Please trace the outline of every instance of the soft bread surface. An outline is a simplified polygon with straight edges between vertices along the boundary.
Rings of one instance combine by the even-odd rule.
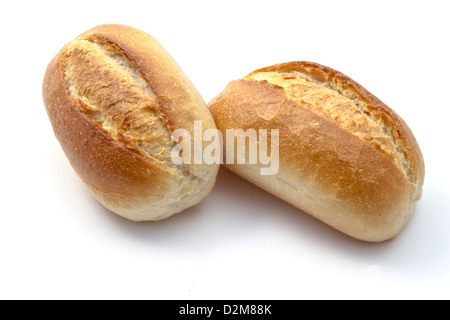
[[[197,203],[209,193],[214,184],[219,165],[195,164],[174,165],[170,152],[176,143],[170,138],[175,129],[186,129],[193,135],[194,121],[202,121],[203,131],[216,128],[213,119],[201,96],[170,55],[153,37],[135,28],[122,25],[102,25],[87,31],[68,44],[56,55],[47,68],[43,85],[44,102],[56,136],[74,169],[95,197],[110,210],[130,220],[139,221],[164,219]]]
[[[224,134],[227,129],[278,129],[280,145],[280,169],[276,175],[260,176],[260,165],[246,165],[224,164],[231,170],[262,188],[308,213],[344,233],[361,240],[377,242],[391,239],[397,235],[413,213],[416,203],[421,197],[424,178],[424,161],[419,147],[411,131],[403,120],[391,109],[350,78],[330,68],[308,62],[289,62],[257,70],[242,79],[231,82],[224,91],[212,100],[209,105],[217,126]]]

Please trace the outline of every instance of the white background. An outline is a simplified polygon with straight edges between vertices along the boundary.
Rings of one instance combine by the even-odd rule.
[[[90,1],[8,1],[2,3],[0,24],[1,40],[0,60],[1,120],[0,299],[384,299],[450,299],[450,196],[448,158],[450,99],[449,1],[217,1]],[[211,194],[200,204],[163,222],[138,224],[127,221],[107,211],[93,198],[73,171],[54,136],[42,102],[41,83],[47,64],[63,45],[90,28],[103,23],[129,24],[150,33],[160,41],[178,62],[207,102],[222,90],[229,81],[239,78],[257,68],[293,60],[313,61],[336,69],[352,77],[400,114],[412,129],[423,151],[427,171],[423,197],[412,219],[396,240],[379,244],[368,244],[349,238],[223,169]]]

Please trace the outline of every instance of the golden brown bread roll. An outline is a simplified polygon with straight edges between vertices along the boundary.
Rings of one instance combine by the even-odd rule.
[[[261,164],[224,164],[228,168],[253,183],[346,234],[365,241],[378,242],[390,239],[396,236],[413,213],[416,203],[420,199],[424,180],[424,161],[419,147],[411,131],[403,120],[392,110],[350,78],[330,68],[307,62],[290,62],[276,65],[254,71],[242,79],[231,82],[224,91],[212,100],[209,105],[217,126],[225,135],[226,129],[279,129],[279,172],[274,175],[260,175]]]
[[[110,210],[126,218],[136,221],[164,219],[197,203],[208,194],[213,187],[218,169],[218,164],[174,164],[171,158],[171,151],[176,142],[171,140],[171,133],[178,128],[194,131],[194,121],[202,121],[203,131],[216,128],[213,119],[204,101],[193,85],[166,51],[154,38],[140,30],[125,25],[102,25],[87,31],[65,46],[53,59],[48,66],[43,83],[43,95],[45,106],[57,137],[72,166],[96,198]]]

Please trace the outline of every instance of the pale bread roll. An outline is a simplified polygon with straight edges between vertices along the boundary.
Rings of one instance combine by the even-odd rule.
[[[171,140],[171,133],[177,129],[187,129],[193,135],[194,121],[202,121],[203,131],[216,128],[213,119],[204,101],[196,89],[167,51],[151,36],[135,28],[122,25],[102,25],[87,31],[65,46],[53,59],[48,66],[43,83],[43,94],[44,102],[56,136],[74,169],[95,197],[108,209],[128,219],[135,221],[158,220],[166,218],[196,204],[209,193],[215,182],[219,165],[195,164],[174,165],[170,153],[176,142]]]
[[[365,241],[378,242],[393,238],[398,234],[413,213],[416,203],[421,197],[424,178],[424,161],[419,147],[411,131],[403,120],[392,110],[350,78],[330,68],[307,62],[293,62],[280,64],[257,70],[242,79],[231,82],[223,91],[208,104],[217,126],[225,135],[227,129],[279,129],[279,172],[275,175],[260,175],[261,164],[254,165],[224,164],[227,168],[262,188],[348,235]]]

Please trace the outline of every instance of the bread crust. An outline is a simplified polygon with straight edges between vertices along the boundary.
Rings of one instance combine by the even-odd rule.
[[[137,29],[122,25],[102,25],[89,30],[67,45],[54,57],[48,66],[43,83],[43,97],[45,106],[56,136],[74,169],[95,197],[110,210],[132,221],[157,220],[165,218],[197,203],[208,194],[214,184],[218,166],[204,164],[177,166],[167,159],[160,159],[139,146],[140,137],[125,136],[126,130],[114,135],[111,128],[104,126],[89,115],[83,105],[86,98],[75,97],[68,84],[67,64],[72,64],[75,73],[90,72],[84,64],[77,62],[69,56],[70,47],[78,41],[100,41],[110,45],[133,64],[150,87],[157,105],[149,105],[169,134],[178,127],[193,131],[195,121],[202,121],[203,129],[215,128],[215,124],[205,103],[195,88],[176,63],[159,43],[149,35]],[[107,81],[98,74],[99,87],[110,88],[115,100],[104,105],[111,109],[112,104],[123,107],[110,116],[114,119],[119,118],[129,126],[133,126],[138,119],[128,119],[134,100],[129,97],[134,84],[126,80]],[[156,132],[148,135],[151,143],[151,138],[168,135],[158,128]]]
[[[391,239],[397,235],[410,217],[421,194],[424,176],[424,163],[420,149],[410,129],[398,115],[352,79],[332,69],[311,62],[290,62],[256,70],[242,79],[232,81],[209,105],[217,126],[223,133],[227,128],[258,129],[278,129],[280,142],[280,170],[275,176],[260,176],[259,171],[260,165],[243,165],[225,164],[228,168],[255,184],[342,232],[360,240],[375,242]],[[341,93],[363,103],[368,113],[392,132],[388,132],[396,145],[398,155],[389,155],[372,143],[353,134],[336,122],[314,111],[310,104],[288,95],[286,87],[280,86],[267,80],[254,80],[253,75],[266,72],[288,73],[293,71],[302,72],[319,84],[339,89]],[[399,166],[397,156],[404,161],[404,166]]]

